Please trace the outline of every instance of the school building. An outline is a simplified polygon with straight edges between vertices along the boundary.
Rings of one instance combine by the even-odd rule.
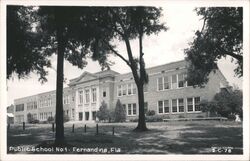
[[[144,97],[145,101],[144,105],[146,110],[154,110],[157,115],[167,115],[171,118],[175,118],[180,116],[189,117],[205,116],[207,113],[201,112],[200,103],[203,100],[212,100],[215,94],[221,90],[229,86],[227,81],[219,69],[214,72],[210,73],[209,80],[207,84],[202,88],[190,86],[185,80],[187,68],[187,62],[184,60],[148,68],[147,71],[149,78],[149,82],[144,88]],[[117,101],[119,98],[126,111],[127,120],[134,118],[139,115],[137,95],[137,88],[133,78],[132,73],[121,74],[112,70],[106,70],[96,73],[84,72],[77,78],[70,80],[68,87],[64,88],[63,95],[63,104],[64,114],[68,116],[70,120],[92,122],[97,119],[96,114],[103,100],[110,109],[114,109]],[[46,121],[50,116],[55,117],[56,95],[56,91],[51,91],[14,100],[14,122],[16,123],[27,122],[28,118],[27,115],[40,121]]]

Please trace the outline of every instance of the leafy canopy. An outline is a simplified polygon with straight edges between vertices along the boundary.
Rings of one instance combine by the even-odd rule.
[[[185,49],[186,59],[191,62],[188,70],[188,75],[187,80],[195,84],[202,85],[208,81],[208,76],[211,71],[215,71],[218,67],[217,66],[217,61],[223,57],[231,56],[232,60],[235,60],[238,66],[234,71],[240,78],[243,74],[243,11],[242,7],[210,7],[208,8],[197,8],[196,11],[199,16],[201,16],[204,22],[201,30],[196,31],[194,40],[190,43],[190,47],[187,49]]]
[[[39,32],[38,33],[34,32],[32,26],[35,22],[34,16],[32,12],[33,12],[33,7],[13,6],[8,6],[7,9],[7,78],[9,79],[13,73],[16,73],[19,79],[27,77],[31,72],[35,72],[40,76],[39,80],[43,82],[47,80],[45,76],[47,75],[46,67],[50,67],[51,64],[48,58],[53,53],[43,52],[39,50],[43,46],[48,46],[50,42],[44,41],[44,34]]]

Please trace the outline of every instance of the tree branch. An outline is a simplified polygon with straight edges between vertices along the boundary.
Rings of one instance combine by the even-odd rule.
[[[222,48],[217,46],[217,48],[223,55],[223,53],[232,57],[236,59],[240,62],[243,63],[243,56],[241,55],[236,54],[232,52],[230,52]]]
[[[126,59],[121,55],[108,43],[103,41],[115,55],[119,57],[129,66],[131,66],[131,65],[127,59]]]
[[[126,29],[123,23],[119,16],[117,16],[117,14],[111,9],[110,11],[111,11],[111,13],[114,15],[114,17],[116,18],[120,25],[120,24],[124,32],[124,33],[121,32],[118,30],[119,32],[118,32],[123,37],[126,35]],[[120,33],[119,32],[120,32]],[[121,34],[120,33],[121,33]]]
[[[242,55],[238,55],[232,52],[228,52],[224,50],[226,52],[224,53],[236,59],[241,62],[243,61],[243,56]]]

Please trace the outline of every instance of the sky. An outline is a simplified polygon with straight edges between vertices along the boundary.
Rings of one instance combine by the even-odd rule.
[[[165,32],[161,32],[157,35],[152,35],[148,37],[144,37],[143,42],[144,57],[146,65],[146,68],[168,63],[184,59],[184,49],[189,47],[188,43],[192,41],[196,30],[201,29],[202,25],[201,17],[197,16],[193,6],[186,5],[182,5],[174,6],[169,5],[167,6],[163,6],[163,16],[161,17],[161,21],[164,22],[169,29]],[[7,81],[7,105],[13,104],[14,99],[32,95],[56,89],[56,55],[53,55],[51,58],[52,65],[54,69],[48,69],[49,74],[47,78],[48,82],[41,84],[38,80],[38,76],[34,74],[30,74],[29,78],[20,80],[15,76],[11,79]],[[102,70],[98,63],[88,59],[88,64],[85,68],[81,70],[76,67],[65,61],[64,66],[64,75],[67,80],[64,86],[66,87],[69,80],[80,76],[85,70],[92,73],[97,72]],[[226,78],[230,85],[235,85],[242,89],[242,78],[235,77],[234,70],[236,66],[235,66],[234,62],[231,62],[231,58],[222,58],[218,64],[219,68],[222,72]],[[110,68],[120,73],[126,73],[131,71],[121,59],[117,57],[111,56],[110,57],[111,62],[112,61],[116,63]],[[119,53],[126,57],[126,50],[124,42],[117,42],[118,48]],[[138,40],[136,40],[131,43],[133,53],[138,53],[139,50],[138,45]]]

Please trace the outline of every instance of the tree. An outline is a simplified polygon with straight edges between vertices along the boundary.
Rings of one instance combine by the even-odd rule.
[[[205,102],[201,103],[202,109],[204,111],[215,112],[219,114],[224,117],[228,117],[232,114],[234,115],[238,114],[242,119],[242,110],[243,98],[243,94],[241,90],[232,90],[234,91],[226,90],[221,90],[220,92],[216,94],[211,102]]]
[[[114,121],[117,122],[122,122],[126,121],[126,112],[122,105],[120,100],[118,98],[116,105],[114,113]]]
[[[130,68],[132,72],[137,89],[138,93],[139,113],[138,125],[135,130],[139,131],[143,131],[147,130],[145,119],[144,108],[144,94],[143,87],[145,83],[148,83],[148,76],[145,67],[143,48],[143,37],[146,35],[156,34],[163,30],[167,30],[164,24],[160,23],[159,19],[161,16],[161,9],[153,7],[107,7],[103,8],[97,8],[96,14],[92,20],[88,20],[89,24],[93,25],[92,29],[96,35],[94,46],[94,55],[102,55],[113,54],[117,56],[127,64]],[[117,39],[124,42],[126,46],[127,52],[127,58],[117,51],[116,46],[113,42]],[[130,40],[136,39],[137,37],[139,41],[139,47],[138,58],[133,53],[131,47]],[[109,33],[110,37],[107,37],[105,33]],[[107,52],[102,51],[104,48]]]
[[[56,135],[55,144],[60,144],[64,143],[64,137],[63,114],[63,69],[64,59],[68,60],[72,64],[77,66],[82,69],[87,63],[84,58],[88,54],[94,50],[92,43],[94,40],[96,33],[89,32],[92,28],[93,25],[89,24],[89,19],[93,17],[96,13],[95,8],[91,7],[57,7],[46,7],[44,6],[39,8],[38,14],[39,16],[39,23],[38,30],[42,30],[41,31],[49,34],[47,40],[50,40],[50,45],[44,48],[51,48],[52,45],[52,51],[56,51],[57,55],[57,73],[56,96],[56,116],[55,120],[56,124]],[[98,60],[103,69],[107,67],[106,57],[102,54],[97,56],[93,54],[92,57],[94,60]],[[110,32],[105,34],[108,41]],[[105,48],[101,51],[106,52]],[[94,13],[92,15],[88,13]]]
[[[100,109],[99,107],[99,112],[98,110],[96,115],[100,121],[104,121],[109,120],[110,116],[110,112],[107,107],[107,104],[103,101],[101,104]]]
[[[56,95],[56,119],[55,117],[56,127],[55,144],[58,145],[64,144],[63,106],[62,100],[63,90],[63,70],[64,58],[72,64],[82,68],[86,65],[85,56],[91,52],[90,45],[93,38],[89,31],[91,26],[85,24],[88,22],[85,18],[86,13],[96,10],[92,7],[69,7],[43,6],[41,7],[18,7],[8,8],[8,25],[9,30],[7,32],[8,44],[7,57],[8,73],[7,78],[10,78],[13,72],[18,74],[19,78],[23,78],[31,72],[36,71],[40,76],[39,80],[46,81],[46,77],[47,73],[44,68],[46,67],[50,67],[50,62],[48,57],[55,53],[57,54],[57,72]],[[105,57],[101,58],[102,54],[99,58],[95,57],[95,59],[99,61],[103,68],[105,68],[107,63]],[[12,32],[18,35],[17,40],[15,40],[15,36]],[[13,46],[17,48],[21,50],[12,50]]]
[[[35,20],[32,14],[32,7],[14,6],[7,6],[7,79],[10,79],[15,72],[20,80],[20,78],[25,78],[32,72],[36,72],[39,76],[39,81],[43,82],[47,81],[46,76],[48,74],[45,68],[51,66],[50,60],[48,58],[52,53],[45,51],[40,53],[37,49],[48,45],[49,41],[42,41],[46,35],[41,33],[34,33],[30,24],[34,23]]]
[[[185,49],[186,58],[188,62],[190,62],[188,69],[187,81],[193,84],[202,85],[207,83],[209,75],[211,71],[215,71],[218,67],[217,66],[217,61],[223,57],[231,56],[232,60],[235,60],[238,66],[234,71],[240,78],[243,74],[243,7],[210,7],[208,8],[197,8],[196,11],[199,16],[202,16],[203,21],[203,26],[201,30],[196,31],[194,40],[189,45],[191,46],[187,49]]]

